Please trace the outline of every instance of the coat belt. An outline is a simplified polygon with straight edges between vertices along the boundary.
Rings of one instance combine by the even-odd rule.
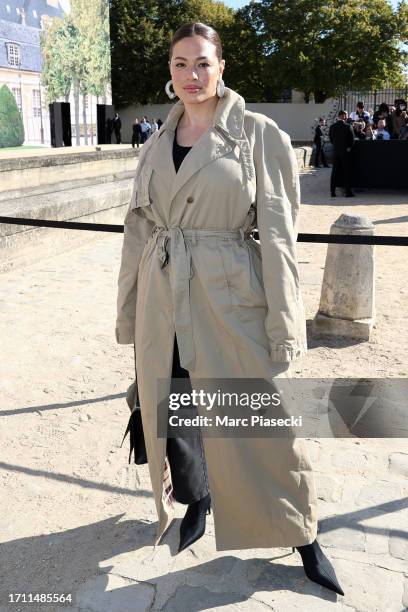
[[[157,253],[162,269],[171,261],[170,278],[173,306],[174,325],[178,343],[181,367],[190,370],[195,370],[195,352],[193,334],[190,295],[190,280],[193,275],[192,261],[190,245],[185,239],[201,239],[207,237],[231,238],[244,241],[247,236],[244,228],[233,230],[189,229],[177,226],[168,228],[155,225],[152,234],[156,239]],[[166,247],[170,239],[170,253]]]

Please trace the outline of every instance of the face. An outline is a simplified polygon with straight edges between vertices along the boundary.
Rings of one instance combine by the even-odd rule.
[[[385,121],[383,120],[379,120],[378,123],[378,128],[382,129],[383,128],[385,127]]]
[[[172,57],[170,63],[170,71],[173,84],[173,88],[176,94],[184,103],[191,104],[200,103],[216,95],[216,88],[219,77],[222,76],[225,64],[225,60],[219,61],[216,55],[216,47],[200,35],[184,38],[176,43],[173,48]]]

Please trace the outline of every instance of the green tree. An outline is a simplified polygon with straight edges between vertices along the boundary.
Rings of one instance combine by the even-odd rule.
[[[282,88],[278,85],[277,89],[271,88],[269,82],[264,79],[265,59],[262,42],[251,20],[250,7],[246,6],[235,12],[233,21],[220,33],[223,46],[223,55],[226,61],[224,76],[225,83],[240,94],[249,102],[268,102],[281,93]]]
[[[76,130],[76,144],[80,144],[79,105],[79,96],[83,95],[83,100],[88,93],[105,96],[110,77],[109,15],[107,0],[71,0],[71,12],[62,19],[55,19],[41,34],[41,42],[43,59],[42,74],[42,82],[46,89],[46,97],[47,103],[53,102],[64,96],[67,102],[72,87],[73,89],[75,122]],[[85,105],[83,102],[83,119],[85,134],[85,143],[87,143],[87,131]]]
[[[55,18],[40,34],[40,40],[42,55],[41,83],[46,89],[45,95],[47,104],[51,103],[63,97],[68,101],[72,80],[72,68],[75,64],[77,41],[77,32],[69,16],[63,19]]]
[[[113,103],[118,108],[136,103],[146,104],[154,99],[158,86],[157,68],[163,60],[164,42],[167,38],[166,33],[162,31],[160,24],[158,3],[154,0],[110,0],[111,52],[112,69],[111,74]],[[165,14],[167,2],[163,2],[163,11]]]
[[[11,147],[23,145],[25,137],[23,121],[14,97],[7,85],[3,85],[0,89],[0,147]]]
[[[396,86],[403,84],[407,55],[401,45],[407,38],[407,7],[403,0],[395,11],[387,0],[284,0],[262,0],[248,5],[251,21],[259,32],[266,61],[264,78],[273,85],[279,83],[303,91],[308,102],[310,92],[314,93],[316,102],[323,102],[326,98],[337,95],[344,89],[366,89],[379,88],[386,83]]]
[[[78,94],[82,95],[83,122],[86,145],[88,143],[87,134],[87,123],[85,97],[89,94],[106,97],[106,89],[110,79],[109,9],[107,0],[72,0],[72,19],[77,32],[78,45],[76,49],[77,63],[81,71],[76,73]]]
[[[169,101],[164,91],[165,84],[170,77],[168,66],[168,52],[171,39],[175,31],[184,23],[195,21],[201,21],[215,28],[223,39],[234,22],[234,11],[222,3],[211,0],[167,0],[163,1],[149,0],[110,0],[112,67],[112,87],[114,104],[118,108],[134,104],[164,103]]]

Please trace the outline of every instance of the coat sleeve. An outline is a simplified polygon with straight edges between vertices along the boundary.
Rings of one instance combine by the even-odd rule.
[[[256,136],[254,148],[254,160],[256,172],[257,196],[257,222],[261,248],[263,280],[268,309],[265,320],[265,328],[269,340],[271,361],[276,362],[288,362],[307,354],[306,323],[302,297],[300,291],[296,245],[298,230],[300,203],[300,187],[297,160],[288,134],[278,128],[275,122],[268,119]]]
[[[139,185],[139,178],[148,153],[158,138],[153,136],[142,147],[140,152],[134,180],[130,203],[128,207],[124,221],[124,235],[122,247],[121,260],[118,278],[117,309],[116,326],[115,333],[118,344],[132,344],[135,340],[135,329],[137,286],[138,269],[144,247],[155,225],[142,215],[137,214],[135,203]]]
[[[153,223],[146,219],[136,214],[129,204],[129,206],[124,221],[124,237],[122,246],[121,261],[118,279],[117,309],[116,328],[115,332],[117,343],[122,344],[129,344],[135,342],[135,327],[137,287],[137,281],[139,265],[143,250],[152,231],[153,227]]]

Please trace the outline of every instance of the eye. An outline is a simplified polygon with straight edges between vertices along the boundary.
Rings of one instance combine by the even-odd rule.
[[[177,62],[175,65],[177,68],[181,66],[182,66],[186,65],[182,62]]]
[[[211,65],[207,62],[202,62],[198,65],[201,66],[208,67]]]

